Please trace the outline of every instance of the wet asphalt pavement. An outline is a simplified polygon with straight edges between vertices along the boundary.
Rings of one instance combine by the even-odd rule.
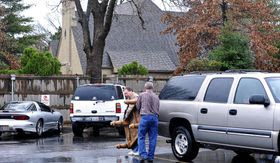
[[[85,132],[83,138],[73,136],[70,127],[66,127],[61,135],[57,135],[51,132],[46,134],[41,138],[37,138],[32,135],[19,136],[6,134],[1,137],[0,142],[0,162],[9,163],[45,163],[49,162],[58,163],[138,163],[139,161],[137,157],[128,156],[129,149],[116,149],[114,144],[123,143],[126,139],[119,136],[116,130],[110,129],[101,130],[99,137],[94,137],[91,131]],[[213,151],[205,149],[201,149],[199,155],[193,162],[196,163],[268,163],[279,162],[278,159],[270,155],[261,155],[257,154],[245,157],[242,157],[237,155],[231,151],[225,150],[219,150]],[[165,143],[166,139],[159,136],[154,163],[167,163],[178,162],[174,157],[171,150],[170,145]]]

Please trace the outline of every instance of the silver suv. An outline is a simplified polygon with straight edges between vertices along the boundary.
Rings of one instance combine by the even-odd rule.
[[[264,153],[270,153],[278,155],[280,142],[279,136],[280,124],[280,73],[251,72],[237,71],[238,72],[193,74],[174,77],[169,80],[161,92],[160,97],[159,135],[171,138],[171,145],[173,153],[178,160],[185,161],[193,160],[197,155],[200,147],[214,149],[220,148],[233,149],[237,154]]]

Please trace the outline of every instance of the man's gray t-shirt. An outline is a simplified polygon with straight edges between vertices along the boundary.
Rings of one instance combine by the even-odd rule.
[[[152,91],[151,90],[147,90],[147,91],[140,94],[137,101],[136,106],[139,111],[140,109],[140,115],[159,115],[159,99],[157,95]]]

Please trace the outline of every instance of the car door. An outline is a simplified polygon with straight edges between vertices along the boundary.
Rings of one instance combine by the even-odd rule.
[[[271,132],[273,128],[273,113],[274,111],[272,106],[270,105],[266,107],[262,104],[249,104],[249,98],[254,95],[262,95],[268,99],[267,93],[263,84],[260,79],[254,78],[247,78],[244,77],[240,79],[236,89],[235,96],[232,103],[229,108],[228,113],[228,133],[229,143],[233,145],[252,147],[259,148],[263,148],[272,149],[272,137]]]
[[[57,124],[56,123],[54,120],[53,114],[50,108],[44,104],[42,103],[38,103],[40,107],[42,116],[44,121],[44,128],[50,129],[51,128],[55,128],[53,127]]]
[[[200,141],[216,143],[223,143],[227,141],[227,115],[229,104],[227,103],[228,101],[229,94],[231,90],[232,84],[234,79],[231,77],[224,77],[222,78],[213,78],[210,82],[206,91],[204,98],[199,107],[198,118],[198,140]]]

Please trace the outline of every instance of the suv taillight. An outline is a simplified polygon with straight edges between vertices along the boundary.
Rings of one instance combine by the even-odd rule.
[[[74,106],[72,102],[70,105],[70,114],[74,113]]]
[[[19,116],[14,116],[14,119],[17,120],[29,120],[29,116],[23,115],[17,115]]]
[[[121,104],[120,103],[116,103],[116,113],[121,113]]]

